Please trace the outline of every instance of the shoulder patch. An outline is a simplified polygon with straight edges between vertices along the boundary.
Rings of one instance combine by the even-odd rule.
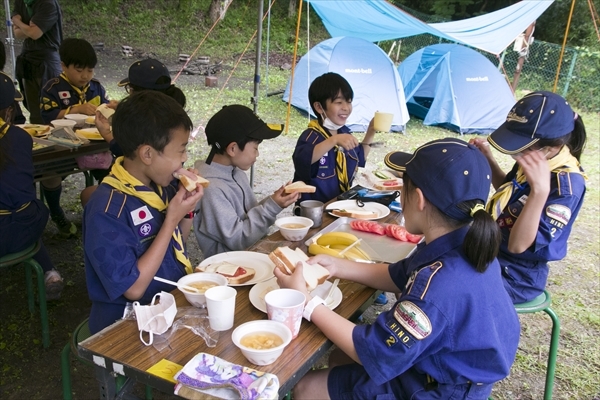
[[[43,90],[47,91],[55,85],[59,83],[60,82],[60,78],[56,77],[57,78],[53,78],[46,82],[46,83],[43,88]]]
[[[407,291],[406,293],[423,299],[429,287],[431,280],[438,270],[444,266],[441,261],[437,261],[432,264],[423,267],[414,273],[414,277],[411,276],[408,283],[406,287]]]
[[[394,310],[394,317],[398,323],[404,327],[415,339],[422,340],[431,334],[432,330],[432,325],[427,315],[415,304],[409,301],[402,301],[397,304]]]
[[[112,189],[105,208],[105,213],[113,216],[117,218],[120,218],[123,209],[125,205],[127,199],[127,195],[115,189]]]
[[[550,219],[558,222],[563,225],[567,225],[571,217],[571,210],[567,206],[560,204],[551,204],[546,207],[546,214]]]

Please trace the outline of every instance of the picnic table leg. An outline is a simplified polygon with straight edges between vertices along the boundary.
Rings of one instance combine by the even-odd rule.
[[[109,400],[116,399],[117,391],[116,382],[110,371],[102,367],[98,366],[94,366],[96,377],[99,383],[100,399],[104,399]]]

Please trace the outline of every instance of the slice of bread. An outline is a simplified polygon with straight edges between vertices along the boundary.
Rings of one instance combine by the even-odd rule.
[[[112,119],[113,115],[115,112],[115,110],[111,108],[106,104],[102,104],[97,107],[96,111],[101,113],[108,121],[110,123],[112,123]]]
[[[378,190],[401,190],[403,186],[403,182],[402,179],[396,178],[392,178],[394,179],[390,179],[377,182],[374,183],[374,188]]]
[[[296,181],[289,185],[285,186],[284,190],[286,194],[287,193],[313,193],[317,190],[315,186],[305,184],[303,181]]]
[[[269,257],[276,267],[286,274],[292,274],[295,270],[297,263],[301,262],[303,266],[303,273],[307,288],[308,291],[312,291],[319,285],[323,283],[329,276],[329,271],[319,264],[307,264],[308,256],[299,249],[292,250],[287,245],[276,249],[268,255]]]
[[[359,219],[365,219],[378,218],[380,214],[375,211],[367,210],[332,210],[331,213],[339,217],[347,217]]]
[[[188,191],[194,191],[196,188],[196,184],[198,183],[205,188],[209,185],[209,181],[204,178],[182,168],[181,168],[172,175],[177,179],[179,179],[186,189]]]
[[[255,269],[248,267],[244,267],[233,264],[226,261],[222,261],[208,265],[203,267],[199,266],[195,268],[195,272],[211,272],[220,274],[227,278],[229,284],[242,284],[252,279],[255,275]]]

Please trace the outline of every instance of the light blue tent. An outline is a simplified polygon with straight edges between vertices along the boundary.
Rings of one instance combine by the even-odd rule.
[[[312,81],[317,77],[328,72],[338,73],[348,80],[354,92],[353,110],[347,122],[347,126],[354,131],[362,132],[366,130],[376,111],[394,113],[391,131],[403,131],[409,117],[404,96],[403,87],[395,66],[384,51],[374,44],[366,40],[352,37],[336,37],[324,41],[315,46],[305,55],[301,59],[295,69],[291,104],[301,110],[314,116],[308,100],[308,89]],[[288,102],[290,90],[291,78],[283,95],[283,100]]]
[[[437,44],[419,50],[405,59],[398,68],[399,73],[402,80],[409,113],[424,120],[424,125],[438,125],[462,133],[477,133],[486,134],[490,133],[502,124],[515,101],[513,94],[505,78],[489,60],[475,50],[456,44]]]

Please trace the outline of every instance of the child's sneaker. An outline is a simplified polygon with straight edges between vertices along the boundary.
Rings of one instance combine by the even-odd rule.
[[[61,237],[68,238],[76,235],[77,231],[76,227],[73,223],[68,220],[64,214],[58,216],[53,216],[51,217],[53,221],[56,225],[59,231],[59,234]]]
[[[386,296],[385,292],[383,292],[375,299],[374,303],[378,305],[384,305],[388,303],[388,300]]]
[[[46,300],[55,300],[60,298],[61,292],[64,286],[63,280],[58,271],[54,270],[45,272],[45,282]]]

